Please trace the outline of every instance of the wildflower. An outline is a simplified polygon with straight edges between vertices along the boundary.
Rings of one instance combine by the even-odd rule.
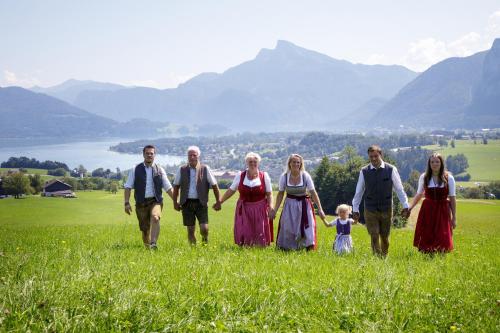
[[[450,330],[453,332],[454,332],[458,329],[457,328],[455,325],[451,325],[453,326],[450,326]]]

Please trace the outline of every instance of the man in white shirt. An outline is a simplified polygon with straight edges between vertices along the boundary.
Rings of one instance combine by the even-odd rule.
[[[130,170],[127,181],[124,186],[125,212],[130,216],[132,209],[129,201],[132,188],[134,191],[134,195],[136,206],[136,214],[138,219],[143,241],[145,247],[156,250],[158,237],[160,232],[160,221],[163,204],[162,189],[166,191],[171,198],[173,197],[172,187],[163,168],[154,162],[156,150],[153,145],[148,145],[143,148],[144,163],[140,163]]]
[[[389,237],[392,220],[392,191],[394,190],[403,206],[402,217],[409,217],[408,200],[403,188],[399,174],[396,167],[382,160],[382,149],[377,145],[372,145],[368,149],[370,164],[362,168],[359,175],[356,191],[353,201],[353,217],[356,221],[359,220],[359,206],[364,194],[364,213],[367,230],[371,237],[371,245],[374,254],[384,257],[387,255],[389,246]]]
[[[189,244],[196,245],[195,227],[196,229],[196,218],[199,224],[203,244],[208,243],[208,199],[209,189],[212,188],[216,201],[216,207],[220,207],[220,194],[217,182],[210,169],[207,165],[202,164],[199,159],[201,153],[199,147],[195,146],[190,146],[187,151],[188,163],[180,167],[174,179],[173,199],[174,205],[174,209],[178,211],[182,210],[183,222],[187,229]],[[177,201],[180,191],[180,202]]]

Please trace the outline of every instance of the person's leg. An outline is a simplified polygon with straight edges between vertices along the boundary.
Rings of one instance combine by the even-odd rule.
[[[200,202],[195,202],[197,203],[194,203],[195,210],[194,210],[196,217],[198,220],[200,227],[200,233],[202,237],[202,241],[204,244],[208,243],[208,235],[209,231],[208,224],[208,207],[204,207]]]
[[[196,243],[195,228],[195,218],[196,220],[195,214],[192,207],[192,203],[191,201],[187,201],[182,207],[183,224],[187,227],[187,233],[188,241],[191,245],[195,245]]]
[[[192,245],[196,245],[197,240],[195,234],[195,225],[191,225],[193,226],[187,226],[188,238],[188,242]]]
[[[151,210],[150,219],[151,230],[150,243],[153,248],[156,248],[156,244],[159,236],[160,230],[160,221],[161,217],[162,205],[155,202],[152,206]]]
[[[389,245],[389,240],[390,230],[392,222],[392,208],[389,210],[384,212],[380,212],[380,227],[381,249],[381,253],[383,257],[386,257],[388,253]]]
[[[142,240],[145,247],[149,249],[150,241],[150,226],[149,213],[149,209],[148,209],[142,205],[136,205],[136,215],[138,219],[139,225],[139,227],[141,231]]]
[[[380,229],[379,224],[378,215],[376,211],[371,211],[365,210],[364,214],[365,218],[365,223],[366,227],[371,239],[371,245],[372,251],[374,255],[381,255],[380,234]]]

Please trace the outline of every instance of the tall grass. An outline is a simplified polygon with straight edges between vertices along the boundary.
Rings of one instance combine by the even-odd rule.
[[[412,229],[392,230],[389,258],[382,260],[371,256],[368,236],[363,226],[353,227],[355,254],[339,257],[331,252],[335,232],[318,224],[319,247],[316,252],[283,252],[270,248],[239,248],[232,243],[232,217],[234,210],[234,200],[227,203],[221,212],[210,212],[210,241],[208,246],[189,247],[180,214],[172,210],[170,201],[165,205],[158,251],[144,251],[135,218],[124,216],[121,196],[97,192],[78,192],[79,199],[66,199],[31,197],[20,200],[0,200],[0,331],[189,331],[323,331],[392,332],[396,331],[425,332],[456,330],[467,332],[492,332],[500,330],[499,313],[499,243],[500,201],[458,201],[458,226],[454,236],[456,250],[447,255],[431,257],[419,254],[412,246]]]

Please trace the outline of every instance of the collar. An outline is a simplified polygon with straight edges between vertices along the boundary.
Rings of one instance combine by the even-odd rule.
[[[151,166],[146,165],[146,163],[144,162],[143,163],[144,167],[146,168],[150,168],[154,165],[154,161],[151,165]]]
[[[385,162],[382,160],[380,167],[381,168],[385,168]],[[373,166],[370,162],[370,169],[376,169],[375,166]]]

